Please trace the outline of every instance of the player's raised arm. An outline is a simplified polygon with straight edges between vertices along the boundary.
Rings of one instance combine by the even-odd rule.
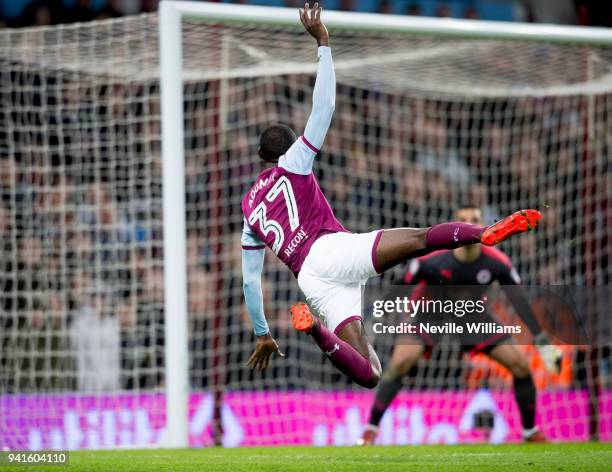
[[[300,18],[306,30],[317,40],[318,48],[318,69],[313,94],[313,101],[311,114],[307,122],[304,133],[304,138],[318,151],[322,145],[331,121],[335,105],[335,97],[336,81],[329,40],[329,34],[321,19],[321,8],[317,2],[308,14],[308,2],[300,13]]]
[[[306,2],[303,10],[299,9],[300,19],[306,30],[316,39],[318,46],[318,66],[317,75],[313,92],[312,109],[303,133],[284,156],[279,160],[279,165],[295,173],[306,174],[311,172],[313,160],[323,143],[331,122],[335,106],[335,97],[336,81],[329,40],[329,34],[321,19],[321,8],[317,2],[311,9]]]

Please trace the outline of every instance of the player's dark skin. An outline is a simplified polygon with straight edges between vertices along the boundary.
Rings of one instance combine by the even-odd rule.
[[[428,228],[401,228],[384,230],[379,241],[375,254],[379,271],[383,272],[411,258],[420,256],[430,252],[425,241]],[[366,338],[362,322],[358,320],[350,321],[337,335],[340,339],[348,343],[358,351],[361,355],[370,360],[372,367],[372,385],[363,385],[372,389],[378,382],[382,373],[381,364],[374,350]],[[305,29],[317,42],[318,46],[329,46],[329,34],[320,17],[322,8],[316,2],[310,10],[309,4],[305,3],[304,8],[299,10],[300,19]],[[272,335],[268,334],[257,337],[255,349],[247,362],[246,366],[262,371],[267,368],[273,354],[284,357]],[[258,153],[264,160],[271,161],[264,158],[259,148]]]

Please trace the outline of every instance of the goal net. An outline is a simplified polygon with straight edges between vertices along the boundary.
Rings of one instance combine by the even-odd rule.
[[[160,84],[158,15],[152,14],[84,24],[0,31],[0,243],[0,447],[14,449],[135,447],[164,444],[166,420],[164,350],[164,328],[177,314],[164,312],[164,284]],[[450,219],[457,203],[468,200],[482,207],[487,223],[517,209],[533,207],[543,211],[543,225],[537,232],[502,244],[527,284],[607,285],[610,281],[609,238],[612,179],[608,162],[612,146],[612,46],[593,42],[504,39],[386,30],[384,17],[368,16],[380,25],[366,29],[345,26],[364,17],[343,12],[344,27],[329,25],[338,84],[335,115],[315,172],[340,221],[353,232],[401,226],[422,227]],[[269,253],[266,258],[264,292],[267,320],[286,355],[261,375],[244,367],[255,343],[242,298],[240,259],[241,198],[263,167],[255,155],[260,131],[280,121],[301,132],[308,116],[316,68],[316,46],[295,18],[294,24],[275,23],[275,9],[268,9],[268,24],[188,17],[182,20],[183,83],[189,376],[189,445],[352,444],[361,433],[373,396],[338,373],[308,337],[292,330],[287,308],[302,298],[292,274]],[[380,442],[387,444],[520,440],[520,422],[508,374],[484,358],[463,356],[452,342],[438,349],[406,379],[406,387],[382,421]],[[538,386],[538,422],[547,436],[558,441],[612,440],[612,398],[608,346],[566,346],[562,374],[548,375],[534,348],[523,346]],[[392,349],[388,339],[373,339],[384,366]],[[400,267],[384,277],[400,277],[407,267]]]

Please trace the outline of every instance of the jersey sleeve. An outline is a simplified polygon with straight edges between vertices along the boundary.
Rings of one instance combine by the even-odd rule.
[[[254,331],[257,336],[261,336],[267,334],[269,329],[264,312],[263,297],[261,281],[265,252],[263,249],[253,251],[253,250],[242,250],[243,292],[248,313],[253,325]]]
[[[293,173],[306,175],[311,173],[314,160],[323,143],[331,122],[335,106],[335,95],[336,81],[331,51],[328,46],[319,46],[318,51],[318,69],[313,94],[313,101],[312,110],[303,133],[283,156],[279,160],[279,166]]]
[[[241,239],[242,250],[257,250],[264,249],[265,245],[257,235],[253,231],[248,224],[245,218],[243,221],[243,227]]]

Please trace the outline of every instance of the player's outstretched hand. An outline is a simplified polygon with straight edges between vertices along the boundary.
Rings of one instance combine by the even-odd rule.
[[[280,357],[284,357],[284,355],[280,350],[276,342],[269,332],[268,334],[261,336],[257,336],[256,346],[254,352],[247,361],[246,366],[257,370],[261,372],[267,368],[272,354],[276,354]]]
[[[327,30],[321,19],[321,11],[322,9],[316,1],[311,9],[308,2],[304,4],[304,8],[299,10],[300,19],[306,30],[317,40],[318,46],[329,46],[329,35]]]

